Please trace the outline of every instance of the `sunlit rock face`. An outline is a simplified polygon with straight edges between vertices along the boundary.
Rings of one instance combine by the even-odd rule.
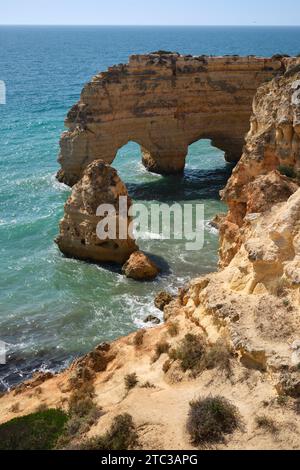
[[[286,201],[298,187],[300,172],[300,59],[287,59],[285,74],[261,86],[258,90],[253,103],[253,113],[251,119],[251,128],[247,136],[243,154],[222,194],[224,200],[229,207],[229,213],[221,226],[221,247],[220,251],[221,267],[229,264],[245,238],[245,231],[241,230],[249,219],[249,214],[258,213],[263,213],[277,203]]]
[[[72,189],[72,193],[65,206],[64,217],[60,224],[60,232],[56,241],[59,248],[65,255],[79,259],[97,262],[111,262],[123,264],[138,247],[127,231],[127,238],[121,239],[119,235],[119,227],[120,219],[127,228],[131,221],[127,210],[125,215],[119,218],[120,196],[124,199],[129,210],[132,204],[125,186],[114,169],[101,160],[96,160],[85,169],[83,177]],[[99,237],[98,225],[102,220],[109,222],[111,227],[116,227],[116,235],[106,239]],[[116,211],[108,217],[98,214],[98,208],[103,205],[110,205]],[[108,229],[105,223],[104,230]]]
[[[162,52],[145,55],[136,55],[131,57],[128,64],[115,66],[96,76],[83,89],[80,100],[70,111],[66,119],[67,131],[63,134],[60,142],[61,150],[59,158],[61,168],[57,178],[69,185],[75,184],[81,177],[86,166],[97,158],[111,164],[120,148],[130,141],[134,141],[141,145],[144,165],[151,171],[163,174],[177,173],[183,171],[189,145],[202,138],[211,139],[212,144],[224,151],[226,161],[237,161],[241,155],[245,134],[249,129],[252,101],[258,87],[267,80],[282,72],[284,68],[283,59],[258,58],[254,57],[195,57]]]
[[[147,256],[143,252],[137,251],[131,255],[128,261],[124,264],[123,268],[123,272],[126,277],[133,279],[137,281],[143,281],[152,280],[156,278],[159,273],[159,269],[153,261]]]

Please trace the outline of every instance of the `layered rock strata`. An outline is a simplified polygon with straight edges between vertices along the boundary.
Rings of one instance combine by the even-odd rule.
[[[247,137],[243,155],[225,189],[222,194],[229,207],[227,218],[221,220],[220,261],[221,269],[218,273],[193,281],[190,291],[186,296],[186,314],[205,329],[212,341],[223,331],[227,332],[231,342],[245,365],[272,372],[278,381],[277,390],[285,390],[293,396],[300,387],[300,374],[297,362],[300,331],[300,193],[299,185],[300,149],[300,67],[295,62],[284,75],[261,87],[258,91],[254,101],[251,129]]]
[[[275,203],[286,201],[293,191],[291,186],[293,179],[296,185],[300,166],[300,59],[289,59],[286,73],[260,87],[254,99],[253,106],[253,114],[251,118],[251,128],[247,136],[243,154],[222,194],[223,200],[227,203],[229,210],[227,217],[221,225],[221,242],[220,257],[221,267],[228,265],[245,238],[243,228],[249,214],[261,213],[272,207]],[[277,175],[269,175],[274,170],[278,170],[290,178],[290,183]]]
[[[152,53],[154,54],[132,56],[128,64],[115,66],[97,75],[84,87],[79,101],[69,112],[65,122],[68,129],[62,136],[60,144],[61,148],[59,159],[61,169],[58,175],[59,180],[69,185],[75,184],[82,176],[85,168],[96,158],[111,164],[120,148],[130,141],[135,141],[141,146],[143,153],[143,162],[149,170],[163,174],[180,173],[184,168],[189,145],[202,138],[211,139],[213,145],[223,150],[227,161],[237,161],[241,155],[245,134],[248,130],[253,97],[257,89],[262,83],[280,73],[285,69],[284,59],[230,56],[226,57],[185,56],[174,53]]]
[[[131,220],[128,214],[131,204],[126,187],[120,179],[115,169],[100,160],[96,160],[87,167],[81,180],[73,187],[71,195],[65,205],[64,217],[60,224],[60,233],[56,241],[59,248],[65,255],[83,260],[88,260],[96,262],[111,262],[123,264],[138,248],[131,233],[131,237],[128,230]],[[115,234],[104,237],[99,237],[98,226],[104,219],[111,227],[115,227]],[[109,205],[115,212],[98,214],[98,208],[104,205]],[[120,196],[127,207],[126,212],[120,214]],[[124,238],[120,237],[120,222],[126,230]],[[109,229],[108,225],[103,230]]]

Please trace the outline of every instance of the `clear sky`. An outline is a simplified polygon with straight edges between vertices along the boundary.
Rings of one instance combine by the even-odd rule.
[[[252,25],[300,25],[300,0],[294,0],[0,0],[0,24],[19,24],[106,25]]]

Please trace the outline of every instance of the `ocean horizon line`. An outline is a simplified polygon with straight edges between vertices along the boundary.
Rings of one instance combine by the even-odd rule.
[[[187,28],[299,28],[300,24],[294,25],[276,25],[245,24],[214,24],[204,25],[198,24],[192,25],[177,24],[172,25],[158,24],[20,24],[1,24],[0,22],[0,27],[155,27],[174,28],[178,27]]]

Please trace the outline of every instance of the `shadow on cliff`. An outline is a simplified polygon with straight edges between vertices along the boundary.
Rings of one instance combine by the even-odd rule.
[[[225,186],[231,175],[234,165],[228,163],[224,168],[208,170],[188,168],[187,167],[183,175],[175,175],[159,178],[155,181],[139,183],[127,183],[127,188],[132,199],[137,200],[151,201],[156,200],[160,202],[177,201],[201,200],[214,199],[220,199],[219,193]]]

